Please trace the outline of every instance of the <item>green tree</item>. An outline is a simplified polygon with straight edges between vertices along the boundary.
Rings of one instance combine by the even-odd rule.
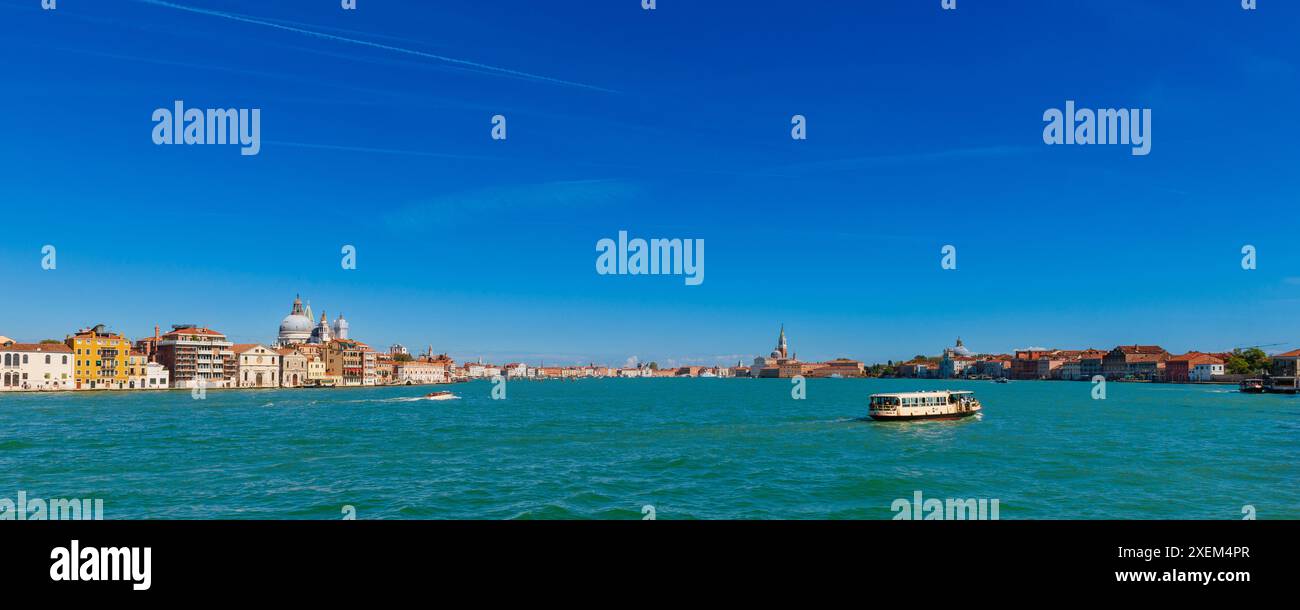
[[[1229,374],[1235,374],[1254,375],[1268,370],[1271,364],[1271,359],[1262,349],[1255,347],[1243,349],[1239,348],[1233,350],[1232,355],[1228,358],[1225,368]]]
[[[655,362],[652,361],[648,366],[650,369],[655,371],[659,370],[659,365]]]
[[[65,342],[53,339],[45,339],[40,341],[40,344],[61,344]]]
[[[409,353],[398,353],[393,355],[392,359],[397,362],[407,362],[415,360]]]

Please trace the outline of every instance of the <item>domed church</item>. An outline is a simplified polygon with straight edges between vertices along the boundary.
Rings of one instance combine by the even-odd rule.
[[[315,324],[312,319],[309,307],[305,309],[300,296],[296,296],[292,306],[291,313],[284,318],[280,324],[278,338],[276,343],[277,347],[284,347],[308,342],[311,337]]]
[[[280,323],[276,347],[288,347],[301,344],[320,344],[327,343],[334,339],[349,339],[349,324],[340,313],[332,326],[323,312],[319,322],[315,321],[310,304],[304,305],[300,296],[296,296],[289,314]]]

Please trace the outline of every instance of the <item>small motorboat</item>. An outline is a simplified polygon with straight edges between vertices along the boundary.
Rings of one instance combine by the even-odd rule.
[[[447,400],[458,399],[460,398],[450,391],[436,391],[427,394],[424,398],[428,400]]]
[[[1000,377],[995,379],[995,383],[1001,383],[999,384],[1009,383],[1008,379],[1004,377]]]
[[[1263,393],[1265,390],[1265,383],[1263,379],[1252,378],[1241,381],[1238,390],[1243,393]]]

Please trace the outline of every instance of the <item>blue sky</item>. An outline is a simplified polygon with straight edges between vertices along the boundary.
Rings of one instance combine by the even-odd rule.
[[[1297,250],[1300,4],[1265,0],[1251,13],[1234,2],[960,0],[957,11],[941,11],[938,0],[790,3],[661,0],[656,11],[642,11],[639,0],[410,2],[361,0],[355,12],[334,2],[59,0],[57,11],[40,11],[39,0],[0,0],[0,124],[7,145],[0,147],[0,334],[33,341],[102,322],[133,337],[179,322],[206,323],[240,341],[271,341],[295,294],[350,320],[354,337],[381,348],[396,341],[465,358],[567,362],[732,362],[771,350],[780,323],[803,360],[848,356],[876,362],[938,352],[959,335],[976,351],[1156,343],[1174,351],[1299,342],[1300,254]],[[246,158],[229,146],[154,146],[150,115],[179,98],[191,107],[261,108],[262,153]],[[706,240],[706,281],[692,288],[675,276],[597,276],[595,243],[621,230],[639,236]],[[1135,158],[1125,146],[1044,146],[1042,114],[1069,99],[1084,107],[1152,108],[1152,154]],[[789,138],[794,113],[808,117],[808,140]],[[1244,244],[1258,247],[1258,270],[1240,269]],[[939,268],[944,244],[958,247],[958,269]],[[489,138],[495,113],[508,119],[507,141]],[[58,247],[58,269],[39,267],[44,244]],[[340,269],[342,245],[357,247],[357,270]]]

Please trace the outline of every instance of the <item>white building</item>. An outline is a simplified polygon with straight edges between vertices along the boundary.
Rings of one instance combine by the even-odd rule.
[[[155,389],[164,390],[169,389],[169,372],[162,364],[155,362],[146,363],[145,370],[145,382],[144,389]]]
[[[1219,375],[1224,375],[1226,371],[1224,363],[1203,363],[1195,365],[1189,373],[1189,381],[1206,382],[1212,381],[1214,376]]]
[[[522,378],[528,376],[528,367],[522,363],[510,363],[504,366],[504,373],[507,378]]]
[[[407,385],[414,385],[446,383],[450,381],[446,364],[442,362],[433,362],[422,360],[412,360],[414,361],[395,362],[394,367],[394,378],[396,383]]]
[[[0,391],[45,390],[74,390],[73,359],[73,350],[65,344],[32,344],[8,343],[0,346]]]
[[[268,347],[257,344],[236,344],[231,349],[236,360],[235,366],[236,378],[235,387],[244,388],[272,388],[279,387],[280,360],[281,355]]]

